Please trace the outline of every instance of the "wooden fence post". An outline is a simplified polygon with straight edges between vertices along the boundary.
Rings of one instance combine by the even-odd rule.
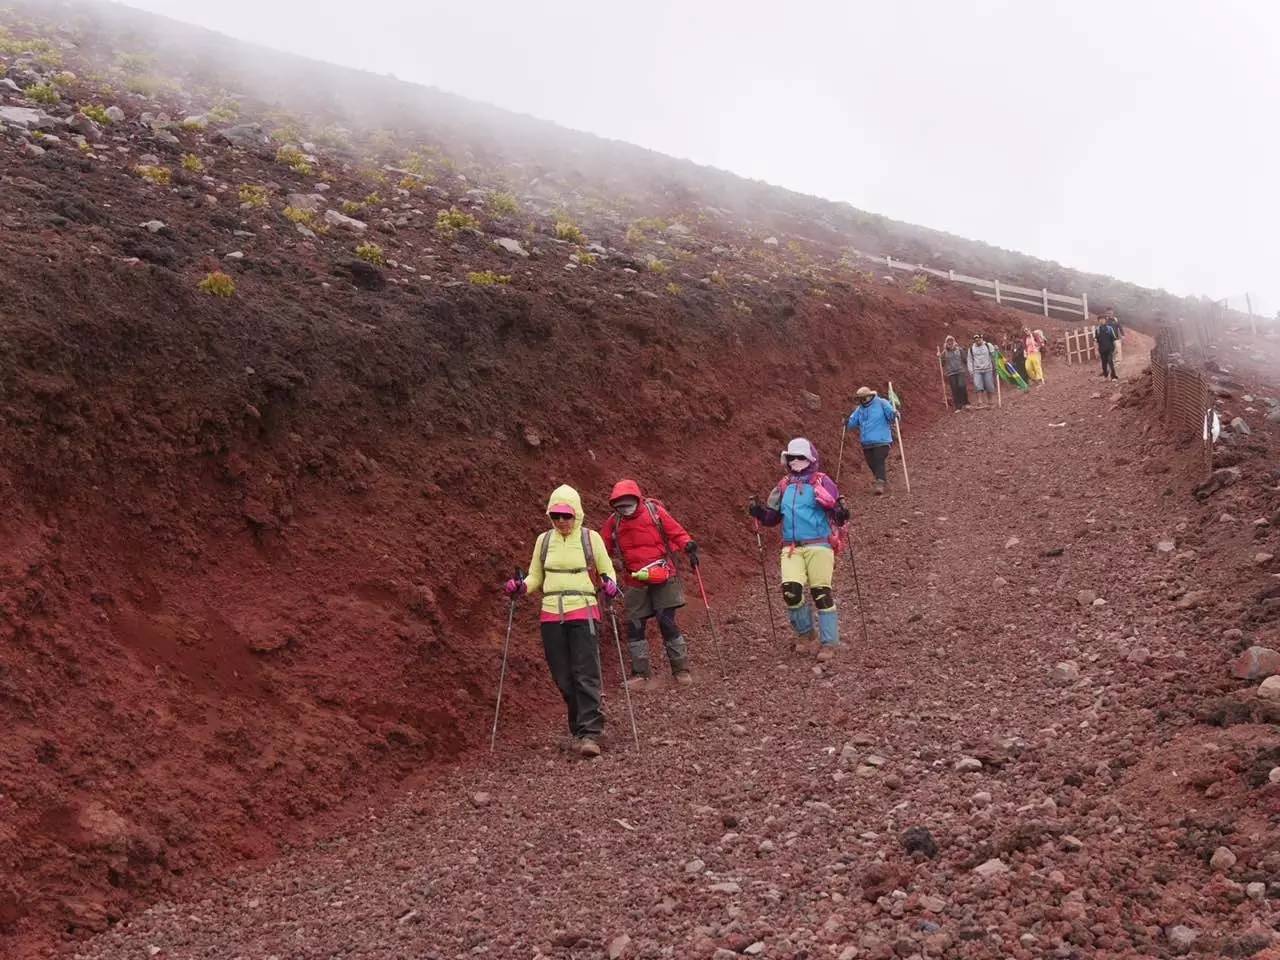
[[[997,304],[1001,304],[1001,296],[1000,281],[996,278],[994,281],[994,293]]]
[[[1089,314],[1087,292],[1082,293],[1082,314],[1087,325],[1089,321]]]
[[[1257,331],[1256,320],[1252,308],[1250,295],[1246,291],[1245,296],[1248,313],[1250,318],[1251,330],[1253,336],[1257,337]]]
[[[1047,288],[1042,288],[1043,314],[1045,317],[1049,317],[1049,305]]]

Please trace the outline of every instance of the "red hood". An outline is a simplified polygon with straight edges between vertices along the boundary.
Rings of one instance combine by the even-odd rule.
[[[634,480],[628,479],[623,479],[616,483],[610,495],[609,500],[611,504],[623,497],[630,496],[637,498],[637,500],[642,500],[643,496],[640,487]]]

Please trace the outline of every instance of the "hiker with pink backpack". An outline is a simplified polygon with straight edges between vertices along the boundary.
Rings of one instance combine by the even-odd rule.
[[[646,628],[647,620],[656,619],[675,681],[683,686],[693,682],[687,663],[687,643],[675,619],[676,611],[686,603],[677,565],[677,553],[683,553],[693,569],[699,565],[698,546],[685,529],[659,501],[645,497],[635,480],[623,479],[614,486],[609,501],[613,511],[601,528],[600,534],[620,572],[626,618],[632,677],[626,684],[633,690],[643,690],[655,684],[651,669]]]
[[[843,528],[849,519],[849,510],[834,481],[821,471],[817,451],[807,439],[795,438],[780,455],[786,473],[762,505],[754,496],[748,502],[748,513],[766,527],[780,526],[782,534],[781,588],[789,619],[797,636],[794,650],[800,651],[816,632],[820,647],[817,659],[824,662],[833,659],[839,643],[838,617],[833,586],[836,557],[842,547]],[[817,613],[816,631],[813,612],[805,595],[807,587]]]

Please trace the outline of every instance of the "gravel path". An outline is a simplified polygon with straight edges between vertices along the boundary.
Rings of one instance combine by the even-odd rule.
[[[1162,536],[1189,536],[1209,519],[1160,464],[1179,452],[1143,430],[1148,412],[1119,406],[1112,386],[1057,365],[1043,391],[1008,398],[1004,410],[955,414],[925,435],[907,434],[915,491],[872,500],[861,468],[844,477],[854,496],[857,558],[871,644],[863,642],[847,559],[838,574],[845,653],[827,669],[772,646],[757,584],[746,583],[740,605],[717,601],[733,675],[721,683],[705,646],[700,608],[684,614],[702,661],[697,685],[637,696],[641,750],[630,745],[617,688],[609,686],[610,737],[600,761],[570,760],[544,724],[501,730],[499,752],[350,825],[343,834],[145,913],[74,952],[81,958],[309,958],[644,958],[1134,957],[1258,955],[1274,938],[1268,886],[1280,857],[1264,799],[1245,777],[1250,756],[1275,740],[1267,727],[1199,725],[1193,712],[1226,674],[1215,611],[1179,601],[1202,571],[1152,549]]]

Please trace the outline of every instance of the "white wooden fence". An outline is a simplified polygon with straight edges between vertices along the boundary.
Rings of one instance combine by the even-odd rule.
[[[1099,359],[1096,344],[1095,332],[1096,328],[1092,326],[1066,331],[1062,341],[1065,345],[1065,357],[1068,364],[1081,363]],[[1114,348],[1114,359],[1117,364],[1122,360],[1122,341],[1116,340]]]
[[[1011,303],[1039,308],[1045,317],[1051,316],[1051,310],[1089,318],[1087,293],[1078,297],[1050,292],[1046,289],[1036,290],[1002,282],[998,279],[987,280],[957,273],[953,270],[944,271],[894,259],[890,256],[880,257],[853,250],[859,258],[886,265],[889,269],[925,274],[966,285],[977,295],[994,299],[997,304]]]

